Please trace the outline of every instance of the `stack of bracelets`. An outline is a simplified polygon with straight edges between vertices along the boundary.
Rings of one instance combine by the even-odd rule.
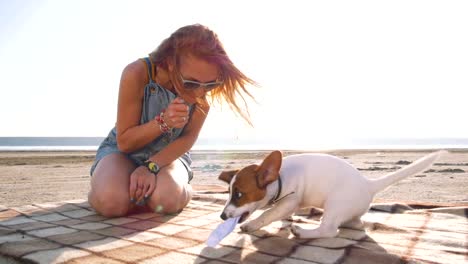
[[[164,110],[159,114],[161,115],[156,116],[155,119],[158,124],[161,131],[166,134],[166,133],[169,134],[172,132],[172,128],[170,128],[164,120],[164,116],[165,110]]]

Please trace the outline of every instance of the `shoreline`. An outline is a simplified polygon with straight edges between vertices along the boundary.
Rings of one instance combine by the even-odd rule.
[[[373,147],[333,148],[313,149],[303,148],[305,149],[297,148],[247,148],[246,149],[240,148],[195,148],[189,151],[192,152],[202,152],[206,151],[211,152],[252,152],[263,151],[261,152],[277,150],[291,152],[289,151],[312,152],[316,152],[323,151],[327,152],[332,151],[372,151],[376,150],[391,151],[421,151],[442,150],[442,149],[450,151],[468,151],[468,147],[462,146],[456,146],[451,147],[441,148],[434,146],[426,146],[422,147],[408,146],[401,147],[397,146],[377,146]],[[27,149],[16,149],[0,148],[0,153],[5,152],[96,152],[97,149],[55,149],[46,149],[48,148],[40,149],[29,148]]]
[[[95,151],[0,151],[0,204],[7,206],[17,206],[43,202],[53,202],[77,199],[86,199],[90,181],[89,170],[95,156]],[[448,149],[449,153],[436,162],[432,168],[423,174],[412,176],[397,183],[376,196],[376,201],[409,201],[439,203],[468,204],[468,153],[468,149]],[[335,155],[347,160],[365,176],[369,178],[378,177],[391,172],[420,157],[434,150],[431,149],[338,149],[325,151],[313,150],[282,150],[284,156],[301,153],[326,153]],[[258,164],[267,154],[270,150],[192,150],[191,155],[193,161],[192,166],[195,176],[192,185],[200,185],[213,184],[227,187],[227,185],[217,179],[220,172],[226,169],[237,169],[250,164]]]
[[[268,153],[275,150],[278,150],[285,154],[300,153],[327,153],[331,154],[340,153],[358,153],[381,152],[393,153],[398,152],[404,153],[415,152],[425,153],[426,152],[431,152],[441,150],[445,150],[452,153],[463,153],[468,152],[468,148],[461,147],[459,148],[352,148],[348,149],[344,148],[328,149],[273,149],[248,149],[244,150],[240,149],[206,149],[198,150],[200,149],[190,150],[191,155],[204,154],[208,153],[211,154],[221,154],[219,155],[235,153],[236,154],[253,154]],[[45,154],[48,156],[51,155],[55,156],[62,155],[78,155],[83,156],[90,155],[95,156],[96,150],[0,150],[0,162],[3,157],[16,155],[23,156],[28,156],[24,154],[34,155]]]

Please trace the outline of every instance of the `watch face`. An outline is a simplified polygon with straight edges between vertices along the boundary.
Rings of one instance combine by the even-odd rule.
[[[153,172],[157,172],[158,170],[158,166],[153,162],[149,162],[147,166],[150,171]]]

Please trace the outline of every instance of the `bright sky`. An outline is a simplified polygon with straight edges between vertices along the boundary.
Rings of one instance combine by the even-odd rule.
[[[161,41],[178,28],[187,24],[202,23],[217,32],[233,61],[249,76],[260,83],[262,87],[254,92],[259,104],[251,104],[251,113],[255,128],[248,128],[241,118],[232,117],[227,108],[212,110],[200,137],[251,138],[269,138],[274,141],[311,138],[328,140],[350,137],[466,137],[468,133],[466,117],[468,110],[468,1],[267,1],[238,0],[234,1],[179,1],[102,1],[90,0],[48,1],[32,0],[16,1],[0,0],[0,136],[105,136],[115,123],[119,80],[122,69],[130,62],[146,55],[158,46]]]

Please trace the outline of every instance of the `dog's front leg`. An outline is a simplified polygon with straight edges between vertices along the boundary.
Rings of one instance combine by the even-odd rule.
[[[271,208],[262,213],[259,217],[241,225],[241,230],[245,232],[252,232],[257,230],[264,226],[265,226],[275,221],[285,219],[291,215],[297,210],[298,206],[298,201],[292,197],[287,198],[282,200],[276,204]]]

